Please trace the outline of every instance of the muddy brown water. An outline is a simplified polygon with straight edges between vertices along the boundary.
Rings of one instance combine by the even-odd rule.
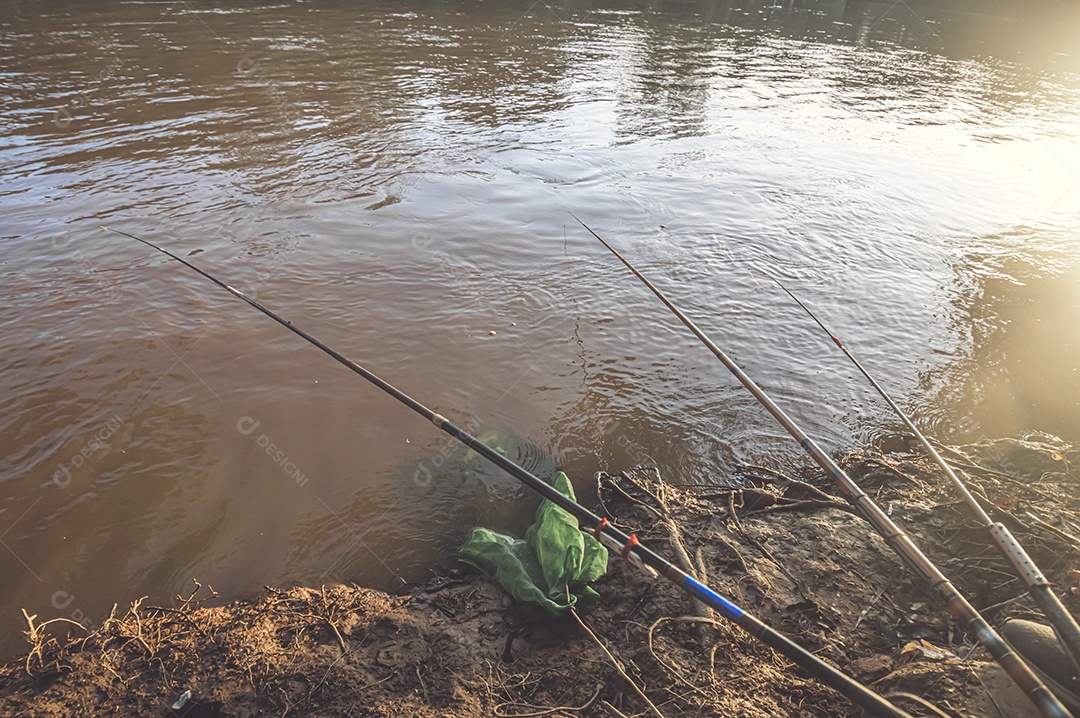
[[[753,272],[770,268],[819,312],[932,434],[946,441],[1016,435],[1034,429],[1080,440],[1080,24],[1075,5],[921,4],[857,2],[504,2],[88,3],[11,0],[0,5],[0,168],[0,337],[0,652],[19,648],[20,609],[99,622],[111,606],[146,595],[165,603],[194,577],[233,597],[270,585],[352,582],[393,590],[446,563],[471,522],[521,529],[528,501],[510,484],[473,475],[447,438],[294,336],[190,272],[98,226],[106,224],[157,240],[249,293],[467,428],[506,431],[552,455],[574,478],[651,459],[673,483],[712,482],[738,461],[786,465],[802,461],[794,446],[721,367],[565,213],[573,210],[627,252],[830,450],[890,436],[898,425],[800,311]]]

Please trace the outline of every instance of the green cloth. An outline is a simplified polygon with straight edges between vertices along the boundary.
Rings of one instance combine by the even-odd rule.
[[[536,520],[521,540],[480,527],[474,528],[469,541],[459,550],[458,559],[476,568],[501,586],[516,600],[542,606],[553,615],[559,615],[575,605],[586,607],[599,600],[599,594],[587,585],[606,573],[608,552],[592,535],[580,530],[576,519],[571,514],[546,499],[538,510]],[[559,472],[554,481],[555,488],[571,499],[575,499],[573,488],[565,473]]]

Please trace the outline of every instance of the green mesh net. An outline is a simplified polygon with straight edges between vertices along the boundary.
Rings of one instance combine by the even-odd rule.
[[[475,567],[506,590],[516,600],[542,606],[553,615],[559,615],[575,605],[585,607],[599,600],[599,594],[587,585],[606,573],[608,553],[606,549],[591,535],[580,530],[575,517],[546,499],[538,510],[536,519],[523,540],[478,527],[473,529],[470,539],[459,551],[458,556],[461,561]],[[564,473],[558,472],[554,482],[555,488],[571,499],[576,500],[572,485]]]

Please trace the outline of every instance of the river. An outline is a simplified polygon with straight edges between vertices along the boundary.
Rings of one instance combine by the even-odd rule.
[[[550,454],[584,488],[593,472],[652,460],[671,483],[724,482],[741,461],[793,470],[807,459],[714,358],[567,213],[574,212],[639,265],[831,452],[895,436],[899,424],[814,324],[761,273],[772,272],[819,314],[931,435],[945,442],[1043,432],[1080,441],[1080,11],[1074,3],[737,1],[655,2],[232,2],[8,2],[0,8],[1,116],[0,371],[0,649],[10,656],[20,648],[21,609],[98,624],[113,606],[146,596],[160,605],[198,580],[233,598],[269,585],[353,583],[395,590],[447,565],[469,526],[479,521],[522,532],[531,504],[506,478],[462,476],[461,456],[444,435],[292,334],[192,272],[103,225],[151,239],[222,278],[468,429],[507,431]]]

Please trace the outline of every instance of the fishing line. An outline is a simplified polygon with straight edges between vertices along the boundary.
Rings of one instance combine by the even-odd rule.
[[[377,387],[431,422],[438,428],[485,458],[576,518],[606,547],[630,563],[653,576],[662,575],[684,592],[702,602],[758,640],[772,648],[873,715],[885,718],[912,718],[909,714],[897,708],[877,694],[768,626],[708,586],[689,575],[641,543],[635,533],[627,535],[609,522],[566,496],[553,487],[373,373],[236,289],[184,259],[148,241],[118,229],[101,227],[146,245],[181,263],[298,335]]]
[[[1070,714],[1059,700],[941,572],[921,551],[907,534],[903,532],[813,440],[794,423],[790,417],[684,313],[622,255],[577,217],[570,213],[583,227],[608,249],[672,311],[687,328],[691,330],[795,439],[814,460],[833,480],[846,497],[895,551],[902,560],[936,592],[951,612],[988,651],[1047,718],[1069,718]]]

